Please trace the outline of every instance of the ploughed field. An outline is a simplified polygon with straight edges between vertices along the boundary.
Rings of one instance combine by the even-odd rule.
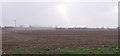
[[[12,30],[6,31],[8,30],[3,30],[2,33],[2,41],[3,51],[6,51],[20,49],[28,49],[33,48],[48,49],[52,50],[57,49],[71,49],[86,48],[97,48],[105,46],[109,46],[115,44],[119,43],[118,42],[118,31],[116,30]]]

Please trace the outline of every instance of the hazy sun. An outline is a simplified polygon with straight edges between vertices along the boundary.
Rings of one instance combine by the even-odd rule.
[[[56,7],[57,11],[62,15],[59,16],[61,16],[64,23],[64,25],[68,26],[69,24],[70,26],[70,19],[68,18],[67,9],[68,8],[66,4],[60,4],[56,5]]]
[[[58,5],[57,8],[57,9],[60,13],[65,15],[66,13],[66,6],[62,5]]]

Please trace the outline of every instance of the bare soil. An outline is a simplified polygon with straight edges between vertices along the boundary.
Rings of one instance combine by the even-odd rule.
[[[48,49],[52,50],[50,49],[71,49],[86,48],[96,48],[110,45],[117,44],[118,42],[118,34],[117,30],[17,30],[7,31],[3,30],[2,33],[2,41],[3,51],[13,50],[18,49],[24,49],[35,48]]]

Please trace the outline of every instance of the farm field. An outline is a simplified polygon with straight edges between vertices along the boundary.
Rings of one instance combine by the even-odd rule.
[[[81,49],[86,49],[95,50],[94,48],[98,48],[96,50],[99,50],[99,48],[106,49],[107,46],[109,48],[110,46],[118,44],[118,31],[116,30],[12,30],[6,31],[8,30],[3,30],[2,33],[2,39],[3,53],[10,53],[14,54],[16,51],[19,55],[18,51],[19,52],[23,50],[29,50],[34,49],[38,51],[42,50],[45,51],[52,51],[52,52],[53,53],[58,51],[55,50],[59,50],[58,53],[62,51],[64,51],[61,53],[70,53],[67,51],[73,50],[73,53],[78,53],[74,50],[76,50],[82,53]],[[114,49],[110,49],[111,51]],[[51,52],[48,52],[46,53],[51,53]],[[28,53],[29,55],[29,52],[25,52]],[[116,49],[116,47],[113,48]],[[109,51],[109,49],[106,50]],[[112,53],[114,52],[109,52]],[[104,49],[103,51],[105,51]],[[35,53],[34,51],[33,53]],[[104,47],[106,48],[103,48]],[[10,52],[11,51],[13,52]]]

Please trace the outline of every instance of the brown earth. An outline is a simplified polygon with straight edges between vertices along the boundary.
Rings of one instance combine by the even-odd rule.
[[[85,48],[94,48],[101,47],[109,45],[116,44],[118,43],[118,36],[117,32],[118,34],[117,30],[25,30],[27,31],[23,30],[19,31],[18,30],[14,31],[13,30],[11,31],[7,31],[3,30],[2,33],[2,37],[3,43],[2,41],[3,45],[2,43],[3,47],[3,51],[5,51],[17,49],[24,49],[35,48],[50,49],[70,49]]]

